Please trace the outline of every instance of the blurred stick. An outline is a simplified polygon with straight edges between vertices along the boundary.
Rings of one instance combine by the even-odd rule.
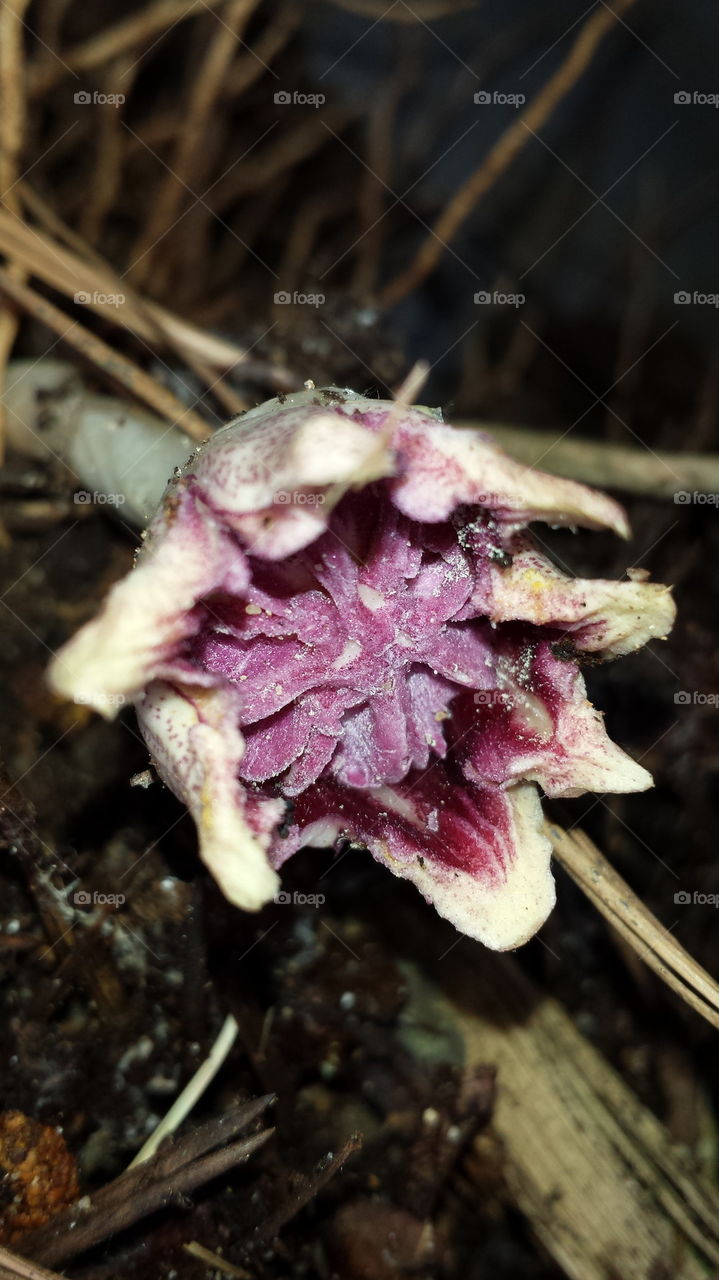
[[[50,1271],[0,1246],[0,1280],[62,1280],[58,1272]]]
[[[603,1],[595,7],[581,29],[567,57],[555,73],[515,121],[494,143],[480,165],[459,189],[436,221],[430,233],[411,263],[382,293],[379,301],[383,308],[390,308],[411,292],[435,269],[447,246],[474,208],[507,170],[532,137],[547,121],[561,101],[574,87],[590,63],[601,41],[615,26],[618,18],[634,4],[636,0],[616,0],[614,11]]]
[[[17,189],[19,162],[22,147],[25,122],[23,18],[30,0],[6,0],[0,7],[0,200],[10,212],[10,216],[19,215],[20,205]],[[4,390],[6,365],[16,338],[19,322],[15,310],[5,305],[0,312],[0,398]],[[0,463],[4,457],[5,427],[4,415],[0,407]],[[23,271],[11,263],[8,270],[21,284],[25,278]]]
[[[135,252],[140,259],[135,277],[143,280],[152,275],[154,256],[150,252],[175,224],[183,201],[194,190],[202,190],[206,184],[206,161],[203,149],[207,150],[207,133],[214,106],[221,92],[230,64],[236,54],[246,27],[260,0],[233,0],[222,13],[222,24],[214,24],[213,33],[194,79],[184,111],[185,125],[179,133],[163,179]]]
[[[7,270],[0,269],[0,289],[70,346],[100,369],[108,379],[123,386],[132,396],[153,408],[160,416],[179,426],[194,440],[204,442],[212,432],[212,427],[193,410],[184,406],[171,392],[158,383],[136,364],[112,348],[29,287],[14,280]]]
[[[110,61],[143,43],[151,44],[167,30],[189,17],[218,7],[223,0],[159,0],[155,4],[145,7],[114,25],[101,31],[62,55],[62,64],[55,60],[37,68],[30,77],[30,92],[35,96],[42,96],[70,70],[75,72],[88,70]]]
[[[687,1003],[713,1026],[719,1029],[719,986],[686,951],[640,900],[585,833],[577,828],[570,832],[547,820],[545,831],[560,862],[596,908],[654,972]]]
[[[677,1149],[666,1129],[582,1034],[559,1003],[532,984],[515,959],[467,944],[448,948],[432,966],[430,940],[415,918],[385,915],[385,927],[394,938],[398,928],[417,963],[404,966],[410,992],[404,1015],[407,1027],[434,1028],[443,1047],[455,1043],[454,1059],[463,1070],[489,1062],[496,1064],[498,1089],[490,1133],[501,1148],[502,1168],[510,1203],[522,1213],[551,1258],[571,1280],[672,1276],[672,1280],[710,1280],[719,1262],[719,1201],[715,1184],[696,1173],[691,1156]],[[481,1174],[484,1134],[477,1140],[476,1197],[480,1204],[486,1195]],[[474,1165],[470,1155],[466,1172],[471,1179]]]
[[[612,488],[649,497],[670,498],[681,492],[709,494],[719,493],[719,456],[713,454],[657,452],[605,442],[571,438],[569,430],[562,432],[548,432],[499,424],[465,420],[454,422],[455,426],[485,430],[517,460],[560,476],[581,481],[602,488]]]
[[[24,266],[28,272],[72,298],[79,292],[89,295],[86,305],[102,316],[124,326],[149,343],[156,343],[160,337],[184,357],[193,356],[213,366],[228,370],[246,359],[245,348],[206,332],[159,306],[136,295],[124,278],[67,228],[44,206],[43,220],[55,228],[54,233],[73,245],[75,253],[0,209],[0,251]],[[108,309],[108,303],[96,300],[98,296],[112,294],[121,300]],[[34,193],[28,201],[40,217],[43,204]]]

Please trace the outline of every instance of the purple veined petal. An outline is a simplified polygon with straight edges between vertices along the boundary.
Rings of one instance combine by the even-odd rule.
[[[276,713],[244,729],[245,751],[240,768],[240,776],[244,782],[265,782],[290,770],[293,781],[282,778],[282,788],[285,795],[292,796],[314,782],[331,758],[344,730],[344,717],[347,710],[366,696],[354,690],[327,688],[316,690],[289,704]],[[239,720],[246,715],[243,692],[240,696],[242,707]]]
[[[588,791],[619,793],[644,791],[653,785],[651,775],[608,737],[602,715],[587,699],[584,678],[575,663],[556,659],[546,641],[534,646],[528,662],[519,643],[505,646],[502,688],[465,698],[461,713],[456,716],[455,727],[460,736],[457,749],[465,775],[479,785],[492,784],[506,786],[522,781],[537,781],[548,796],[578,796]]]
[[[402,785],[362,791],[323,781],[297,800],[296,825],[285,839],[274,842],[272,861],[277,867],[301,846],[331,846],[344,837],[367,846],[375,858],[396,875],[413,883],[433,906],[460,931],[494,949],[505,950],[523,945],[539,929],[554,905],[555,891],[550,868],[551,847],[542,830],[542,812],[537,790],[529,783],[505,789],[450,782],[442,764],[417,777],[410,775]]]
[[[89,704],[108,719],[115,717],[121,698],[135,699],[158,673],[165,673],[183,643],[200,625],[195,606],[202,597],[220,588],[237,595],[246,590],[250,577],[247,562],[236,542],[189,485],[177,486],[172,498],[150,527],[147,543],[135,569],[111,590],[99,614],[73,637],[54,658],[49,671],[49,681],[57,692]],[[185,680],[191,679],[191,671],[182,663],[180,672]],[[203,673],[199,673],[201,683],[208,683]]]
[[[525,620],[534,624],[563,630],[579,650],[598,652],[607,657],[620,656],[632,652],[654,638],[663,638],[671,630],[676,612],[669,586],[640,580],[616,581],[572,578],[557,568],[533,545],[528,537],[522,535],[517,548],[510,552],[511,564],[486,561],[473,601],[475,609],[484,612],[495,621]]]
[[[283,800],[260,797],[247,792],[237,778],[245,743],[237,726],[238,696],[230,689],[198,690],[157,681],[151,684],[138,708],[138,721],[160,776],[188,808],[197,826],[200,855],[229,901],[247,910],[257,910],[275,895],[280,884],[265,855],[276,827],[281,822],[285,809]]]

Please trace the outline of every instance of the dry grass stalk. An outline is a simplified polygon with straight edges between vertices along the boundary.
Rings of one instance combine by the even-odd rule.
[[[584,832],[577,829],[569,832],[548,821],[544,826],[558,859],[593,904],[654,972],[687,1003],[715,1027],[719,1029],[719,986],[687,952],[639,899]]]
[[[23,17],[30,0],[8,0],[0,6],[0,200],[11,217],[19,217],[20,203],[18,191],[19,167],[25,124],[24,65],[24,46]],[[0,399],[5,387],[5,369],[15,341],[19,322],[14,308],[8,306],[7,301],[0,311]],[[4,454],[5,427],[3,411],[0,406],[0,462]],[[22,284],[25,279],[24,272],[14,263],[9,263],[10,274]]]
[[[0,269],[0,290],[14,300],[19,306],[57,334],[59,338],[96,366],[108,380],[123,387],[133,396],[153,409],[162,417],[182,428],[191,438],[201,443],[205,441],[213,428],[192,409],[186,407],[175,396],[132,361],[112,348],[76,321],[71,321],[65,312],[56,307],[29,287],[14,280],[7,270]]]

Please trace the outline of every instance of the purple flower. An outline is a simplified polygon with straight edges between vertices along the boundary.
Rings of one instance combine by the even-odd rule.
[[[628,531],[622,508],[604,495],[516,464],[483,433],[444,426],[433,413],[330,390],[271,401],[230,424],[199,449],[169,488],[132,572],[112,590],[100,613],[57,655],[50,674],[54,687],[112,716],[122,695],[135,701],[143,733],[162,777],[188,807],[197,823],[201,855],[231,902],[257,910],[278,892],[277,870],[298,848],[358,841],[395,874],[411,881],[457,928],[495,948],[512,948],[533,936],[554,904],[549,842],[543,833],[538,784],[548,796],[641,790],[651,785],[651,776],[607,737],[601,715],[589,704],[577,659],[584,653],[609,657],[629,652],[671,628],[673,608],[668,588],[643,581],[582,581],[564,575],[539,551],[526,527],[529,520]]]

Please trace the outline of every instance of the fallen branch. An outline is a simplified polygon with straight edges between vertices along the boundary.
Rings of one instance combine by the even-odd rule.
[[[50,1271],[0,1246],[0,1280],[62,1280],[58,1273]]]

